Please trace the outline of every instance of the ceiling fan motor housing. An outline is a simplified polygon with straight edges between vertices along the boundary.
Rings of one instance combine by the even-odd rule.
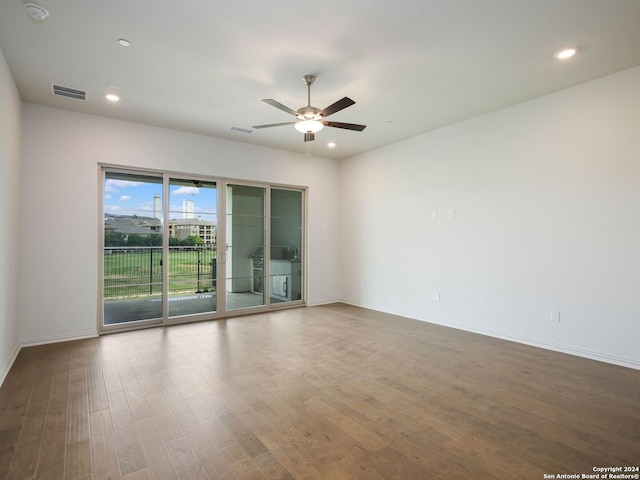
[[[308,105],[297,110],[297,117],[301,120],[322,120],[321,110],[315,107]]]

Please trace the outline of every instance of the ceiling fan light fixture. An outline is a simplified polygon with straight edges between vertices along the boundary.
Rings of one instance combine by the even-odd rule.
[[[316,133],[320,131],[324,126],[321,121],[313,120],[304,120],[296,122],[295,127],[296,130],[302,133]]]

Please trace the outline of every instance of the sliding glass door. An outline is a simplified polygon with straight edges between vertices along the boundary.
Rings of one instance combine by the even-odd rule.
[[[105,167],[102,180],[104,229],[101,241],[102,258],[100,271],[101,299],[100,331],[106,331],[155,324],[168,324],[259,311],[304,302],[305,266],[304,189],[299,189],[159,173],[137,172]]]
[[[173,317],[217,312],[217,183],[211,182],[171,178],[169,183],[168,254],[168,316]]]
[[[103,187],[104,196],[103,275],[103,325],[128,324],[132,322],[144,322],[163,319],[163,286],[162,263],[163,252],[162,203],[162,177],[118,172],[106,172]]]
[[[266,233],[266,188],[257,186],[229,184],[226,191],[226,216],[225,220],[226,236],[226,253],[225,258],[226,276],[225,280],[226,288],[226,310],[233,310],[255,307],[266,305],[265,265]]]
[[[298,190],[291,190],[271,188],[270,219],[270,257],[269,280],[270,301],[272,304],[298,301],[302,299],[302,277],[303,231],[302,192]]]

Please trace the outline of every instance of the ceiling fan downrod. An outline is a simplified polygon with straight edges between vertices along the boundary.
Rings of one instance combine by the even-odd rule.
[[[310,90],[311,86],[314,82],[316,77],[314,75],[308,74],[303,77],[304,81],[308,88],[308,107],[311,107],[310,98]]]

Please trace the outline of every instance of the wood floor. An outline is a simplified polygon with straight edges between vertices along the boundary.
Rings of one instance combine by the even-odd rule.
[[[543,479],[545,474],[593,474],[594,467],[639,465],[640,461],[640,371],[623,368],[343,305],[333,305],[288,310],[239,318],[108,335],[93,339],[23,349],[0,390],[0,480],[29,479],[374,479]]]

